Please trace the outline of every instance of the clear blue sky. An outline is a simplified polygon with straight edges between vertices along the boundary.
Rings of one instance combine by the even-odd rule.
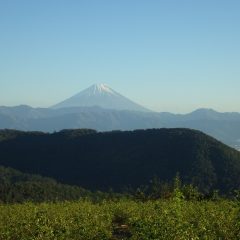
[[[52,105],[76,93],[94,83],[105,83],[117,91],[137,102],[156,111],[188,112],[200,107],[213,108],[220,111],[240,111],[240,0],[37,0],[0,0],[0,104],[9,106],[23,104],[45,107]]]

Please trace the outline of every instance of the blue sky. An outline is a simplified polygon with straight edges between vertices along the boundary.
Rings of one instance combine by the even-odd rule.
[[[236,0],[117,0],[35,0],[0,0],[0,105],[6,105],[10,106],[22,104],[45,107],[52,105],[80,91],[95,83],[105,83],[120,93],[145,106],[157,111],[188,112],[200,107],[214,108],[219,111],[240,111],[240,1]]]

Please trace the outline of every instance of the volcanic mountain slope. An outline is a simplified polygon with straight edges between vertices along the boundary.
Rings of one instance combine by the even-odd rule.
[[[85,107],[98,106],[107,109],[122,110],[141,111],[145,111],[143,112],[149,111],[149,110],[145,108],[125,97],[120,94],[111,88],[104,84],[95,84],[75,95],[53,106],[52,108],[58,108],[81,107]]]
[[[106,190],[112,188],[117,191],[127,186],[137,187],[142,184],[148,184],[150,180],[156,176],[163,181],[167,181],[172,180],[178,172],[183,181],[187,183],[192,183],[198,186],[201,191],[206,193],[215,189],[219,189],[223,192],[229,192],[235,189],[239,189],[240,183],[240,154],[239,152],[196,130],[182,129],[159,129],[128,131],[124,132],[118,131],[99,133],[93,130],[67,130],[51,134],[24,132],[1,131],[0,152],[1,152],[0,165],[11,167],[22,171],[50,177],[67,184],[75,184],[88,189],[97,190],[95,189]]]

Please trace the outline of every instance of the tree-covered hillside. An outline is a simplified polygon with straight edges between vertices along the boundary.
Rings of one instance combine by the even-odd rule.
[[[75,184],[85,188],[94,189],[107,190],[112,187],[115,190],[120,190],[128,186],[136,187],[142,184],[148,184],[150,180],[156,176],[162,181],[171,181],[178,172],[184,183],[192,183],[197,186],[202,192],[207,193],[215,189],[219,189],[223,192],[229,192],[234,189],[239,189],[240,183],[240,154],[239,152],[196,130],[184,129],[150,129],[152,130],[118,131],[98,133],[93,130],[67,130],[51,134],[14,132],[14,138],[11,130],[0,132],[0,139],[4,134],[4,139],[0,143],[0,165],[11,167],[25,172],[37,174],[54,178],[61,182],[69,184]]]
[[[7,168],[0,166],[0,202],[7,203],[19,202],[32,201],[36,202],[51,201],[76,200],[87,197],[91,197],[91,193],[85,189],[75,186],[71,186],[63,184],[57,183],[54,179],[43,177],[37,175],[25,174],[21,172],[11,168]]]

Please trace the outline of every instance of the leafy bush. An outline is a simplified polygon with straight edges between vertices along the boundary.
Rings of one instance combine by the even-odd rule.
[[[240,205],[238,201],[223,200],[213,201],[187,201],[180,197],[176,196],[171,200],[162,200],[139,202],[130,200],[110,201],[104,201],[98,204],[87,201],[36,204],[30,203],[7,205],[0,205],[0,240],[33,240],[63,240],[67,239],[99,240],[110,239],[114,240],[121,239],[145,240],[158,239],[215,239],[240,239]]]

